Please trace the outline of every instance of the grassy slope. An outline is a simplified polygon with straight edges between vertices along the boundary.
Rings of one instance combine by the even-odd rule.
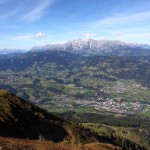
[[[145,135],[144,131],[146,132],[146,130],[144,130],[143,129],[143,133],[139,134],[140,132],[139,133],[132,128],[117,127],[104,125],[96,123],[95,124],[93,123],[83,123],[83,127],[84,125],[85,127],[90,129],[96,132],[100,135],[111,136],[111,134],[116,137],[124,138],[125,139],[129,139],[129,140],[134,142],[135,143],[140,144],[142,146],[146,147],[148,149],[150,148],[150,144],[148,144],[148,139],[144,138],[146,137],[146,134]]]

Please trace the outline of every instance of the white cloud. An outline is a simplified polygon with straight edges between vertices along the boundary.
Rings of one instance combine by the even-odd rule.
[[[82,35],[84,38],[88,39],[92,38],[98,34],[92,33],[86,33]]]
[[[35,34],[36,39],[37,38],[40,38],[47,37],[47,35],[41,32],[39,32]]]
[[[51,4],[53,4],[51,3],[55,0],[41,0],[41,3],[38,4],[37,7],[36,7],[31,11],[23,16],[22,19],[27,21],[32,22],[37,20],[40,19],[43,14],[45,9]]]

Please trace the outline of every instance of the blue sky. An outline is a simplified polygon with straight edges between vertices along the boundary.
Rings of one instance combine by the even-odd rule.
[[[5,48],[12,48],[29,49],[34,46],[43,45],[50,43],[62,43],[71,40],[80,38],[85,39],[110,40],[118,40],[130,43],[141,43],[150,44],[150,0],[0,0],[0,49]]]

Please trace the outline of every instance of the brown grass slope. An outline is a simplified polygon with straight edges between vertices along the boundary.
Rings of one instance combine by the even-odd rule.
[[[0,146],[2,149],[3,150],[122,150],[122,148],[116,147],[110,144],[98,143],[94,143],[86,144],[81,146],[77,146],[66,143],[56,143],[49,141],[30,140],[21,139],[9,138],[8,138],[0,137]]]

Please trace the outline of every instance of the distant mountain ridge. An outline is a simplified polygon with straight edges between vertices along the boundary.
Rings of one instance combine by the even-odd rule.
[[[145,44],[132,44],[119,41],[103,40],[96,40],[90,39],[86,40],[78,39],[77,40],[69,41],[63,44],[50,44],[42,46],[36,46],[30,49],[31,52],[46,51],[54,51],[52,50],[61,51],[67,51],[73,53],[85,55],[109,55],[126,56],[130,55],[135,56],[141,56],[139,55],[145,56],[150,55],[150,46]]]
[[[6,49],[0,49],[0,55],[5,55],[12,54],[16,53],[14,54],[21,53],[25,53],[26,51],[27,50],[17,49],[10,49],[4,48]]]

